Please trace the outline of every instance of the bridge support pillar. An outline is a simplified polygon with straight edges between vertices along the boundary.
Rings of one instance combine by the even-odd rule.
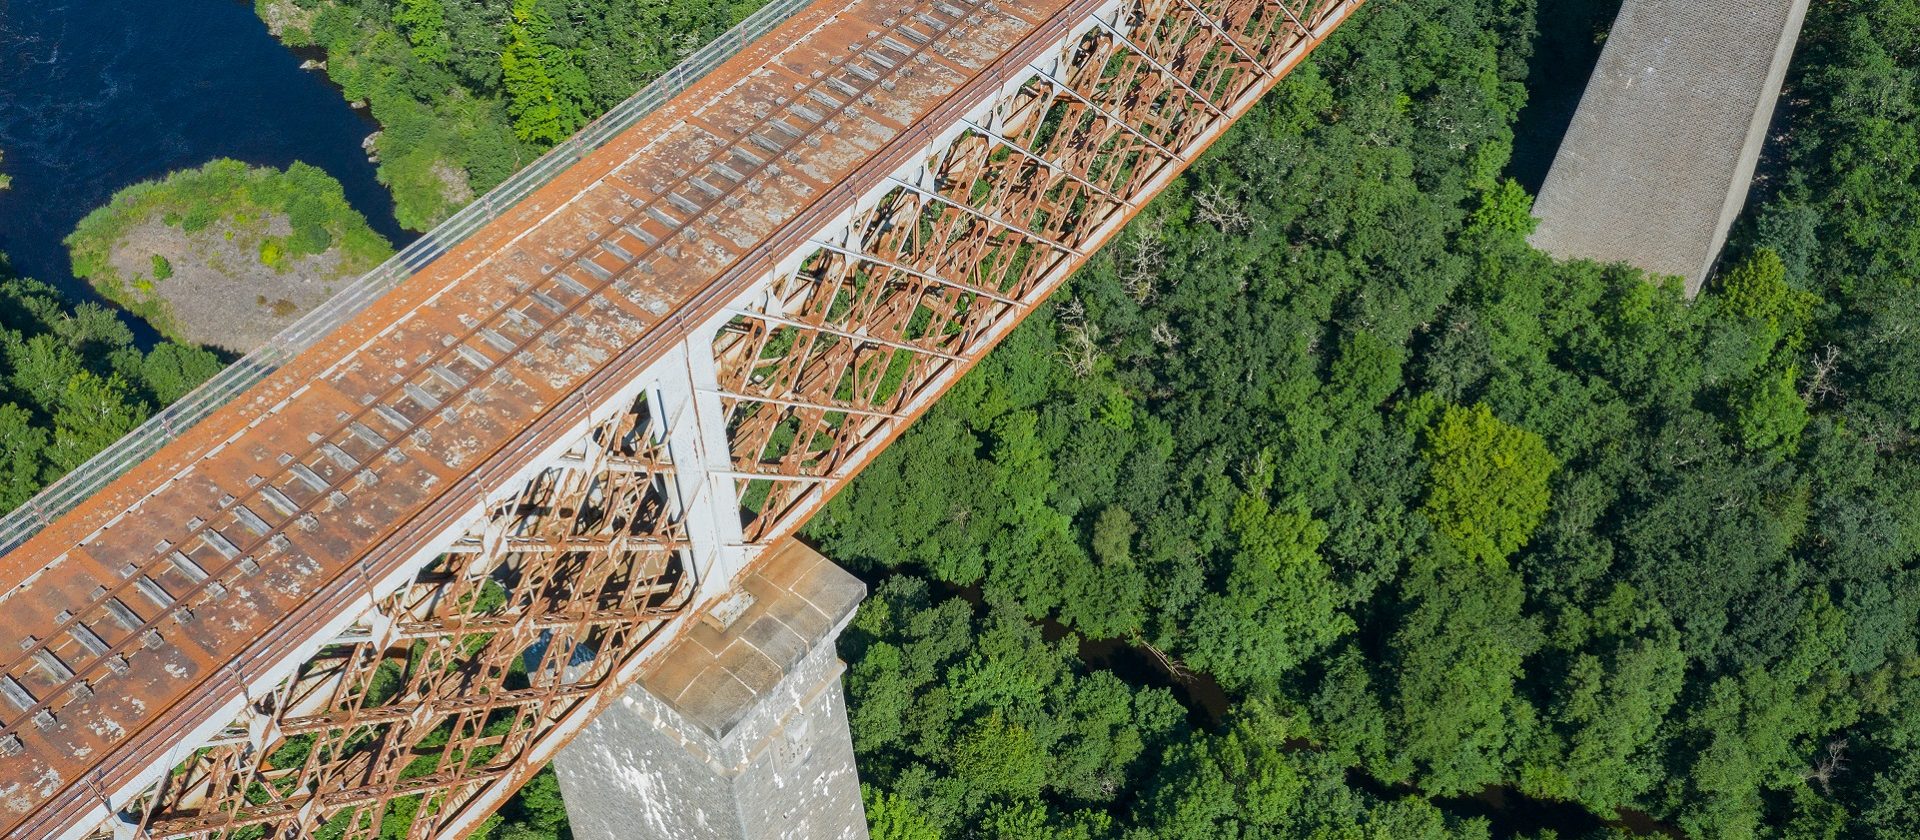
[[[864,840],[868,837],[855,768],[835,640],[864,594],[863,583],[795,540],[771,548],[735,591],[695,620],[670,647],[655,657],[639,681],[593,721],[554,761],[575,837],[587,840]]]

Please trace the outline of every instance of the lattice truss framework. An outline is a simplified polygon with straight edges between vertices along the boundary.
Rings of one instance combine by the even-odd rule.
[[[670,460],[646,397],[594,430],[508,501],[491,507],[483,528],[472,531],[310,660],[268,696],[256,698],[219,739],[195,751],[144,801],[139,826],[153,836],[248,839],[276,837],[373,838],[390,826],[407,826],[404,837],[432,837],[490,784],[519,785],[539,764],[525,759],[555,733],[554,723],[612,687],[611,677],[685,604],[692,588],[680,556],[686,537],[670,511]]]
[[[1120,0],[1072,31],[1056,54],[1032,64],[959,124],[923,159],[859,203],[849,222],[815,236],[797,259],[692,344],[711,347],[716,381],[693,384],[719,400],[728,453],[697,478],[676,472],[668,453],[668,425],[645,397],[591,432],[463,538],[266,696],[251,698],[243,715],[122,814],[129,822],[99,834],[244,840],[314,836],[360,840],[404,824],[407,838],[429,838],[478,825],[469,810],[496,805],[577,729],[559,723],[624,691],[623,672],[695,596],[686,501],[720,483],[737,504],[747,548],[783,538],[1036,305],[1251,101],[1249,94],[1281,72],[1342,0]]]
[[[763,296],[738,310],[713,341],[732,459],[750,540],[790,532],[834,485],[869,457],[1054,288],[1106,236],[1165,183],[1155,177],[1184,167],[1213,128],[1236,117],[1247,93],[1269,78],[1336,1],[1285,4],[1255,0],[1131,0],[1089,20],[1050,59],[1029,65],[1027,77],[963,121],[951,142],[895,177],[842,228],[814,239],[796,271],[778,276]]]

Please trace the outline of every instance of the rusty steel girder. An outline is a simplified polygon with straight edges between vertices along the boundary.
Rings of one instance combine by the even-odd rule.
[[[1282,74],[1356,4],[1144,0],[1125,4],[1119,25],[1094,18],[1047,68],[1039,66],[981,112],[960,118],[957,133],[909,176],[891,175],[881,195],[832,236],[816,240],[797,270],[777,276],[764,303],[737,312],[713,341],[739,496],[749,508],[748,537],[761,540],[792,531],[831,491],[868,443],[890,438],[1013,325]]]
[[[240,729],[199,748],[148,796],[134,830],[156,837],[317,837],[365,840],[400,820],[408,837],[438,837],[441,825],[489,785],[518,783],[539,767],[520,760],[556,732],[553,724],[603,691],[618,668],[637,654],[662,622],[685,608],[691,583],[677,556],[685,535],[672,519],[664,475],[672,469],[645,399],[596,429],[557,465],[538,474],[517,497],[490,510],[486,521],[311,658],[271,695],[253,700]],[[266,732],[246,733],[248,721]]]
[[[773,542],[786,538],[1360,4],[1348,0],[819,0],[376,302],[374,306],[0,562],[0,630],[20,644],[0,656],[0,834],[133,836],[222,838],[373,837],[405,823],[407,837],[459,836],[472,830],[636,677],[639,667]]]

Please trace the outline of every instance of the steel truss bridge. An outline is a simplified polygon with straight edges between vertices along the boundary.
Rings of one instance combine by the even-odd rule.
[[[0,719],[0,836],[28,838],[377,837],[383,820],[411,817],[410,838],[469,833],[632,681],[640,666],[827,500],[1358,6],[1355,0],[790,0],[768,8],[329,304],[0,523]]]

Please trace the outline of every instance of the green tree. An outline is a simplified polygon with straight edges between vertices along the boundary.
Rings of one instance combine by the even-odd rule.
[[[1277,685],[1287,672],[1353,628],[1352,620],[1338,611],[1339,593],[1318,550],[1328,534],[1325,524],[1312,518],[1297,501],[1278,510],[1265,499],[1269,475],[1255,478],[1254,485],[1236,504],[1228,527],[1238,548],[1231,557],[1225,591],[1201,598],[1185,647],[1191,664],[1219,677],[1224,684],[1243,690]]]
[[[87,360],[69,345],[50,332],[23,337],[21,333],[9,333],[4,336],[9,388],[38,410],[42,417],[50,417],[64,398],[68,386],[84,369]]]
[[[871,840],[942,840],[942,833],[923,817],[918,808],[906,798],[863,784],[862,791]]]
[[[1778,661],[1714,680],[1686,717],[1681,738],[1688,764],[1682,784],[1667,788],[1681,825],[1693,836],[1753,836],[1766,816],[1762,800],[1768,790],[1790,790],[1807,782],[1801,772],[1813,764],[1810,737],[1852,723],[1859,709],[1845,691],[1845,680],[1835,656],[1844,636],[1843,615],[1821,596],[1803,611],[1789,639],[1788,654]]]
[[[1578,652],[1552,651],[1549,660],[1564,662],[1564,669],[1552,676],[1552,698],[1543,711],[1542,728],[1519,772],[1528,791],[1543,798],[1578,801],[1601,815],[1632,804],[1659,784],[1664,772],[1657,749],[1659,733],[1683,686],[1685,659],[1678,636],[1664,610],[1625,585],[1619,585],[1588,620],[1591,636]]]
[[[1145,570],[1134,558],[1132,541],[1139,528],[1131,514],[1120,505],[1109,505],[1095,518],[1089,539],[1091,560],[1076,551],[1063,556],[1060,617],[1080,632],[1094,638],[1138,637],[1146,626],[1149,596],[1152,587]]]
[[[1048,782],[1050,761],[1031,731],[1020,724],[1007,721],[1000,711],[993,710],[981,721],[964,732],[954,746],[954,770],[982,793],[1025,799],[1036,797]]]
[[[1729,392],[1728,403],[1736,433],[1749,450],[1789,455],[1797,448],[1800,436],[1809,419],[1808,406],[1798,390],[1799,369],[1795,358],[1807,344],[1807,330],[1819,299],[1809,293],[1793,290],[1787,283],[1785,265],[1776,252],[1762,248],[1728,270],[1721,284],[1720,300],[1732,316],[1734,332],[1747,340],[1746,370],[1750,371]]]
[[[1300,819],[1296,812],[1306,794],[1309,780],[1280,748],[1290,734],[1285,722],[1269,717],[1263,708],[1241,717],[1232,728],[1220,736],[1196,739],[1173,747],[1164,763],[1172,777],[1154,789],[1151,801],[1142,808],[1163,837],[1241,836],[1240,826],[1289,827]]]
[[[9,404],[0,405],[0,511],[10,511],[28,500],[39,487],[48,443],[46,430],[34,425],[31,413],[17,405]]]
[[[1424,453],[1428,466],[1429,485],[1424,510],[1440,532],[1467,558],[1499,564],[1524,544],[1544,519],[1549,503],[1549,479],[1559,464],[1538,435],[1499,420],[1485,404],[1466,408],[1448,404],[1426,434]]]
[[[508,111],[520,139],[548,144],[557,143],[570,135],[585,122],[580,95],[584,79],[569,55],[549,41],[554,29],[553,21],[536,0],[514,0],[506,48],[501,55],[503,79],[508,99]]]
[[[1502,566],[1443,563],[1430,575],[1417,574],[1403,584],[1403,614],[1390,639],[1387,663],[1393,689],[1388,722],[1388,764],[1376,774],[1393,781],[1409,777],[1425,791],[1443,796],[1469,793],[1500,782],[1514,749],[1532,737],[1536,712],[1518,691],[1524,663],[1541,642],[1537,621],[1524,613],[1521,580]]]
[[[134,346],[133,334],[112,311],[89,303],[68,310],[49,286],[12,275],[4,256],[0,254],[0,479],[0,513],[14,508],[36,493],[43,483],[57,478],[147,417],[147,398],[170,402],[218,370],[220,362],[209,352],[164,342],[144,354]]]
[[[1720,295],[1731,312],[1741,317],[1766,324],[1779,337],[1801,334],[1820,301],[1816,296],[1792,289],[1788,284],[1785,265],[1778,253],[1763,247],[1729,269],[1722,280]]]
[[[530,778],[485,826],[489,840],[554,840],[571,836],[568,820],[557,777],[551,766],[546,766]],[[408,821],[400,821],[399,828],[405,829]]]
[[[1215,837],[1266,840],[1297,837],[1336,838],[1356,840],[1486,838],[1484,822],[1450,820],[1435,807],[1414,797],[1388,801],[1349,787],[1343,780],[1347,769],[1319,752],[1287,750],[1283,745],[1300,733],[1269,707],[1257,702],[1248,704],[1224,733],[1199,736],[1170,748],[1163,760],[1161,773],[1136,807],[1136,822],[1145,827],[1140,836],[1166,840]]]
[[[71,470],[133,429],[146,414],[146,407],[133,399],[125,382],[117,373],[104,378],[83,370],[68,381],[53,418],[55,429],[50,457],[53,466],[62,472]]]
[[[1539,222],[1532,214],[1532,198],[1519,183],[1510,178],[1502,178],[1494,188],[1483,195],[1479,206],[1470,217],[1467,230],[1471,234],[1493,237],[1504,236],[1516,239],[1531,234]]]
[[[170,404],[219,371],[223,367],[218,358],[209,351],[172,342],[164,342],[157,345],[141,359],[137,378],[155,404],[163,406]]]
[[[444,64],[451,58],[451,45],[446,32],[447,25],[444,6],[440,0],[399,0],[393,11],[393,21],[406,35],[415,57],[423,62]]]
[[[1101,562],[1111,565],[1126,565],[1131,563],[1132,540],[1137,530],[1134,519],[1124,507],[1113,505],[1102,510],[1094,523],[1091,538],[1091,547],[1094,554]]]
[[[1740,439],[1748,449],[1790,454],[1798,447],[1801,435],[1810,419],[1807,404],[1796,389],[1798,369],[1789,364],[1777,371],[1762,373],[1749,384],[1735,393],[1731,400]]]

